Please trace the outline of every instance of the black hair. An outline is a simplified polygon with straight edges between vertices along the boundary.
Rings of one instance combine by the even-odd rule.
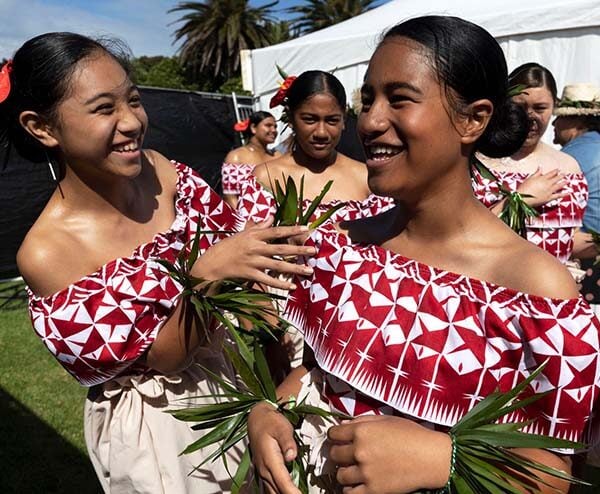
[[[591,131],[600,132],[600,116],[585,115],[584,117],[583,115],[583,124],[588,131]]]
[[[257,125],[264,120],[268,118],[274,118],[272,114],[266,111],[257,111],[253,113],[248,117],[249,123],[248,127],[243,133],[244,136],[248,141],[253,135],[251,128],[252,125]]]
[[[319,93],[326,93],[332,95],[338,103],[342,112],[345,113],[346,109],[346,94],[343,85],[335,76],[328,72],[318,70],[304,71],[293,82],[287,93],[285,106],[290,120],[292,115],[299,106],[310,97]]]
[[[67,32],[55,32],[39,35],[25,42],[14,54],[10,76],[11,89],[8,98],[0,104],[0,141],[6,146],[13,145],[22,156],[32,161],[38,162],[47,160],[47,150],[23,129],[19,122],[19,115],[24,111],[34,111],[50,123],[56,123],[58,106],[68,94],[72,77],[79,62],[98,53],[108,54],[116,60],[129,75],[130,71],[129,61],[130,52],[121,41],[105,39],[95,40],[78,34]]]
[[[405,21],[393,27],[384,34],[381,44],[395,37],[405,37],[425,47],[430,52],[432,65],[439,82],[445,89],[447,97],[452,109],[460,114],[465,106],[479,99],[489,99],[495,108],[485,131],[475,144],[473,151],[479,151],[490,157],[500,157],[512,155],[522,146],[528,131],[528,121],[524,110],[509,98],[508,71],[504,55],[496,40],[485,30],[477,25],[456,17],[446,16],[424,16]]]
[[[557,100],[557,86],[554,77],[548,68],[536,63],[530,62],[522,65],[513,70],[509,75],[509,83],[511,86],[522,85],[533,88],[544,87],[549,90],[553,98],[553,102]]]

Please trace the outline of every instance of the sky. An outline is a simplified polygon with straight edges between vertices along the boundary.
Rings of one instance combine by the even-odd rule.
[[[0,58],[11,58],[16,49],[26,40],[36,35],[53,31],[71,31],[91,36],[106,35],[116,36],[127,43],[135,56],[174,55],[177,49],[172,34],[177,28],[177,19],[182,16],[183,12],[168,13],[169,9],[177,5],[180,0],[0,0]],[[299,2],[295,0],[280,0],[277,8],[284,8]],[[267,0],[253,0],[252,4],[257,6],[267,4]]]

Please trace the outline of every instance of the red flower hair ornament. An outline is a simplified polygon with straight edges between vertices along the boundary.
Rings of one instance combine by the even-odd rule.
[[[4,102],[8,97],[10,93],[11,87],[10,74],[12,71],[12,60],[9,60],[4,64],[0,70],[0,103]]]
[[[235,123],[233,127],[234,131],[241,132],[245,132],[249,128],[250,122],[249,118],[246,119]]]
[[[270,101],[269,107],[273,108],[282,104],[283,104],[287,96],[287,94],[291,86],[297,77],[298,76],[287,76],[283,81],[280,86],[277,92]]]

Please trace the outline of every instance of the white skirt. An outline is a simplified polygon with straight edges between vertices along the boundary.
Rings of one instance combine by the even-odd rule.
[[[215,398],[196,398],[200,395],[212,395],[222,393],[222,389],[204,372],[197,362],[219,375],[231,380],[234,373],[223,357],[222,352],[203,348],[194,358],[194,363],[181,373],[172,376],[156,375],[138,375],[118,377],[104,384],[89,395],[85,405],[84,416],[85,439],[90,457],[104,491],[113,494],[185,494],[190,493],[213,494],[230,492],[231,476],[235,473],[245,446],[230,450],[226,460],[229,474],[220,457],[204,465],[198,470],[194,470],[215,448],[214,446],[188,455],[179,455],[186,447],[207,432],[191,430],[192,423],[179,421],[165,411],[174,409],[216,402]]]

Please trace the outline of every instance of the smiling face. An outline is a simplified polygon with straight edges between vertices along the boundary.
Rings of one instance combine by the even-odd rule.
[[[99,52],[79,62],[73,75],[65,99],[57,106],[58,119],[52,130],[59,152],[69,166],[93,173],[107,173],[119,176],[134,177],[141,171],[141,147],[147,124],[147,117],[141,103],[139,92],[117,61],[107,54]]]
[[[369,182],[370,189],[376,194],[399,198],[416,198],[437,183],[452,168],[458,165],[466,167],[467,158],[463,154],[460,136],[443,88],[439,84],[433,71],[431,59],[426,49],[413,41],[400,37],[393,37],[381,44],[371,59],[364,84],[361,90],[362,110],[358,119],[358,132],[366,152]]]
[[[344,126],[344,116],[343,111],[335,97],[327,93],[316,93],[308,98],[294,110],[290,122],[295,133],[296,142],[304,154],[316,160],[323,160],[328,158],[333,154],[340,139]]]
[[[277,126],[274,117],[267,117],[261,121],[257,124],[250,127],[253,132],[253,136],[260,142],[266,145],[274,143],[278,134],[277,130]]]
[[[522,148],[534,148],[538,143],[546,130],[551,119],[554,106],[554,101],[551,92],[545,87],[534,87],[523,90],[525,91],[512,99],[517,103],[523,106],[528,116],[530,125],[528,134]]]

